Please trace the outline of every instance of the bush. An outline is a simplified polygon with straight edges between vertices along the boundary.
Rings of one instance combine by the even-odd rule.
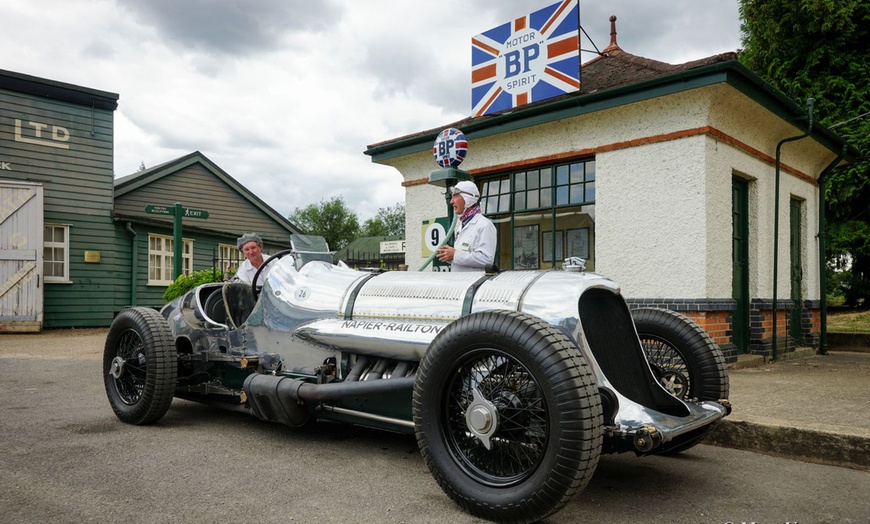
[[[826,301],[829,306],[841,306],[845,301],[845,292],[848,288],[850,273],[841,271],[834,271],[829,267],[827,271]]]
[[[163,299],[168,302],[184,294],[198,286],[206,283],[219,282],[223,282],[223,272],[219,269],[211,268],[202,270],[195,271],[187,275],[182,274],[168,287],[163,296]]]

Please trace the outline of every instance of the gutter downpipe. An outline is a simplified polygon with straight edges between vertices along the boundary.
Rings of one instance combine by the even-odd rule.
[[[813,125],[813,116],[814,98],[807,98],[807,131],[800,135],[784,139],[779,142],[776,147],[775,176],[775,203],[773,261],[773,318],[772,327],[773,331],[772,338],[772,360],[776,361],[778,356],[777,343],[778,343],[777,328],[778,303],[777,298],[778,260],[779,207],[781,150],[782,145],[788,142],[799,140],[809,136]]]
[[[819,231],[818,235],[819,239],[820,289],[820,336],[819,355],[828,355],[828,349],[826,325],[827,321],[826,292],[826,288],[827,284],[826,279],[826,220],[825,209],[826,205],[825,186],[825,178],[839,163],[845,155],[847,147],[845,142],[842,149],[838,155],[820,174],[818,180],[820,194],[819,197]]]
[[[137,294],[136,277],[138,269],[138,242],[136,241],[137,233],[132,228],[132,223],[128,221],[125,222],[127,231],[131,236],[132,249],[131,258],[131,269],[130,290],[131,306],[135,307],[137,303]]]

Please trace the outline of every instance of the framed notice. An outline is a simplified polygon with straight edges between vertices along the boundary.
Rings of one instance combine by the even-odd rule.
[[[553,250],[554,232],[550,231],[546,231],[542,233],[542,250],[543,262],[553,262]],[[563,254],[564,232],[558,229],[555,233],[555,260],[560,261],[564,259]]]
[[[570,257],[579,257],[588,260],[589,258],[589,235],[590,231],[588,227],[586,228],[567,229],[567,255]]]
[[[537,269],[539,266],[539,248],[538,237],[539,226],[537,225],[514,227],[513,249],[514,269]]]

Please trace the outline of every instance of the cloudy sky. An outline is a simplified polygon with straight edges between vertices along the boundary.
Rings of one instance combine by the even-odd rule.
[[[151,167],[198,150],[285,216],[298,208],[340,195],[363,222],[379,209],[405,200],[400,175],[392,168],[375,164],[363,153],[367,145],[457,121],[470,113],[470,37],[557,0],[93,0],[1,0],[0,68],[120,94],[119,106],[115,114],[115,177],[136,173],[141,163]],[[626,52],[675,64],[740,48],[738,0],[581,0],[582,50],[602,49],[609,44],[609,16],[617,15],[618,42]],[[594,55],[583,52],[584,63]]]

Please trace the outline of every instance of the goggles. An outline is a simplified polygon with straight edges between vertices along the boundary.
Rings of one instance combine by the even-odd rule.
[[[479,198],[478,195],[475,195],[466,191],[463,191],[454,186],[454,187],[451,188],[451,191],[452,195],[461,194],[467,195],[473,198]]]

